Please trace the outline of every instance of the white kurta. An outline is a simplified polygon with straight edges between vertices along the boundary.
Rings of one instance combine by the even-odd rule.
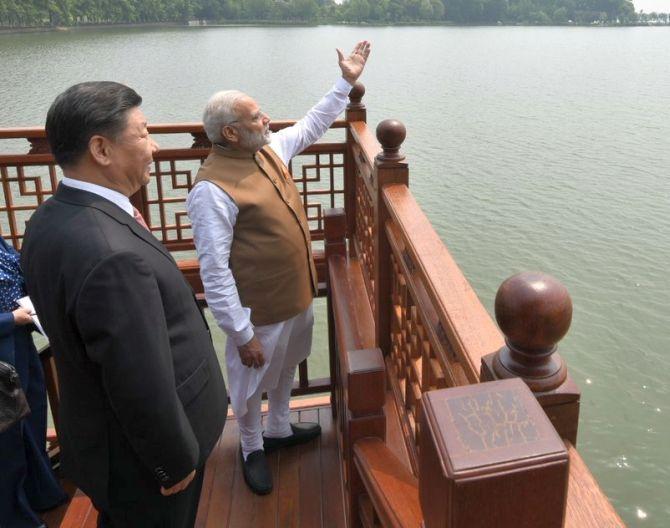
[[[228,385],[232,408],[239,418],[247,412],[247,399],[261,387],[265,391],[275,389],[281,369],[286,365],[296,364],[308,357],[311,347],[311,327],[313,318],[311,306],[304,312],[286,321],[254,328],[250,319],[250,309],[241,305],[233,275],[229,267],[229,261],[234,229],[239,210],[228,194],[213,183],[204,181],[194,187],[187,199],[187,209],[191,222],[207,302],[218,324],[227,333],[226,360],[228,375]],[[293,126],[272,134],[270,147],[288,165],[290,159],[320,138],[346,106],[351,85],[341,77],[333,87],[305,116]],[[258,369],[247,367],[241,363],[237,347],[250,341],[254,334],[260,339],[266,364]]]

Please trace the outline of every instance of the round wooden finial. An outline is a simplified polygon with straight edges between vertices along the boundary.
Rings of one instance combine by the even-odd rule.
[[[350,102],[347,108],[351,110],[362,109],[366,108],[362,102],[362,99],[365,93],[365,87],[362,83],[357,81],[353,86],[349,94],[349,98]]]
[[[559,386],[565,379],[567,372],[564,362],[556,352],[557,344],[565,335],[570,327],[572,316],[572,302],[566,287],[550,275],[538,272],[524,272],[515,275],[504,281],[498,290],[495,301],[495,313],[497,322],[506,339],[506,346],[497,352],[493,365],[496,373],[499,377],[522,377],[535,393],[551,390]]]
[[[406,137],[406,129],[403,123],[394,119],[387,119],[380,122],[376,129],[376,136],[383,149],[383,153],[378,154],[377,159],[381,161],[399,161],[405,158],[400,152],[400,147]]]

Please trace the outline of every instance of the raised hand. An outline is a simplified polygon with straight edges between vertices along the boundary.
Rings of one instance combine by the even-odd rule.
[[[336,50],[338,55],[338,63],[341,70],[343,78],[353,85],[360,76],[364,68],[371,49],[369,41],[362,41],[357,43],[350,55],[346,58],[343,53],[339,48]]]

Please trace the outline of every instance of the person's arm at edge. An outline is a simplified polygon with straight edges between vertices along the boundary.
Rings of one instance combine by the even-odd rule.
[[[325,96],[299,121],[294,125],[273,134],[270,146],[287,165],[291,158],[322,137],[338,116],[343,112],[346,107],[351,89],[364,70],[370,51],[370,44],[366,41],[360,41],[354,48],[351,54],[345,57],[341,50],[337,48],[338,62],[342,76]]]
[[[344,78],[339,78],[330,90],[315,106],[310,109],[306,115],[292,126],[281,130],[273,134],[270,146],[286,165],[297,154],[322,137],[336,119],[346,108],[349,93],[352,87]]]

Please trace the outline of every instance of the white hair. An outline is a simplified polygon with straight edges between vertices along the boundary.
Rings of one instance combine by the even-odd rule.
[[[205,108],[203,115],[203,121],[204,129],[209,140],[214,144],[226,143],[220,132],[224,126],[237,120],[238,116],[235,110],[236,103],[247,95],[242,92],[235,90],[220,91],[211,96]]]

